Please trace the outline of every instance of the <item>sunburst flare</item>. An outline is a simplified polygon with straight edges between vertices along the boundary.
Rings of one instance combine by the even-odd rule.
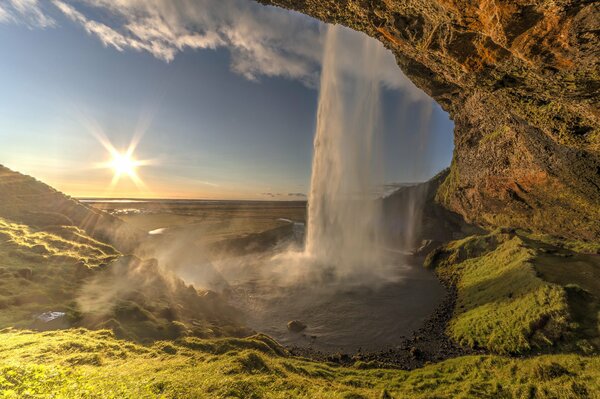
[[[151,165],[154,161],[150,160],[139,160],[135,158],[134,152],[142,136],[136,133],[131,141],[126,151],[118,151],[108,138],[102,131],[97,130],[92,133],[96,138],[109,153],[110,159],[106,162],[101,163],[97,165],[98,167],[113,170],[113,178],[109,187],[111,189],[118,184],[122,177],[128,177],[140,189],[146,188],[145,184],[138,174],[138,169],[143,166]]]

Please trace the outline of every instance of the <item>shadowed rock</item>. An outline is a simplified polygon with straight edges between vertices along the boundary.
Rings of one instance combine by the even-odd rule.
[[[307,326],[302,322],[298,320],[293,320],[289,322],[288,321],[287,326],[288,330],[292,332],[298,333],[306,329]]]

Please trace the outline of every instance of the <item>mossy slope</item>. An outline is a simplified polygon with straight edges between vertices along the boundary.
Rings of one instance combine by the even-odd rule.
[[[94,271],[117,259],[121,255],[114,248],[90,238],[83,230],[72,226],[54,227],[45,231],[36,229],[0,218],[0,327],[10,326],[29,327],[34,320],[34,316],[47,311],[59,311],[67,313],[69,319],[73,320],[77,313],[75,300],[82,281]]]
[[[472,356],[454,359],[413,371],[369,369],[360,364],[349,368],[288,357],[283,349],[266,337],[260,336],[242,340],[206,340],[188,338],[173,342],[158,342],[151,346],[142,346],[115,339],[109,331],[90,332],[82,329],[57,332],[35,333],[6,330],[0,335],[0,397],[9,398],[35,397],[40,398],[276,398],[500,398],[524,397],[558,398],[596,397],[600,392],[600,358],[571,355],[552,355],[520,360],[496,356]]]
[[[49,226],[42,228],[17,223],[0,217],[0,328],[9,327],[47,329],[80,326],[91,328],[109,328],[115,331],[119,337],[140,341],[175,338],[187,335],[207,337],[222,336],[248,336],[251,331],[239,325],[237,312],[225,303],[216,295],[207,295],[161,269],[155,260],[144,261],[133,256],[124,256],[113,247],[93,239],[83,230],[74,226]],[[38,317],[45,312],[62,312],[66,314],[58,323],[41,323]]]
[[[485,235],[471,236],[461,240],[451,242],[430,254],[425,266],[434,267],[442,278],[456,285],[458,298],[453,317],[448,328],[449,335],[461,344],[474,348],[481,348],[500,354],[518,354],[534,350],[547,350],[561,348],[578,336],[578,323],[582,323],[581,312],[574,311],[572,281],[568,276],[585,276],[584,266],[594,271],[600,271],[600,265],[593,265],[594,257],[578,264],[575,260],[582,256],[565,249],[557,249],[544,242],[540,242],[520,233],[498,231]],[[550,279],[538,270],[545,259],[547,264],[549,256],[555,263],[559,262],[563,273],[557,276],[556,267]],[[586,340],[588,348],[593,352],[599,331],[591,329],[581,339]],[[590,293],[593,298],[599,293]]]
[[[124,252],[131,252],[143,236],[142,232],[128,225],[118,218],[90,207],[74,199],[31,177],[18,173],[0,165],[0,216],[17,223],[41,229],[50,229],[65,226],[76,227],[85,232],[88,236],[111,245]]]

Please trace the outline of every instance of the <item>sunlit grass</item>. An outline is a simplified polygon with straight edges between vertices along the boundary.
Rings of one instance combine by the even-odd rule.
[[[73,226],[65,226],[49,227],[44,230],[36,230],[29,226],[8,221],[0,217],[0,245],[2,249],[11,250],[15,253],[19,251],[32,253],[52,262],[52,258],[68,258],[72,260],[81,261],[92,267],[108,262],[118,257],[119,253],[112,247],[89,237],[83,230]]]
[[[74,301],[82,279],[93,269],[108,264],[120,255],[114,248],[90,238],[80,229],[71,226],[47,228],[46,232],[0,218],[0,326],[13,326],[26,327],[32,324],[35,315],[48,311],[62,311],[72,315],[76,312]]]
[[[135,257],[123,256],[110,246],[90,238],[83,230],[72,226],[53,226],[40,229],[16,223],[0,218],[0,327],[37,328],[56,328],[56,325],[48,326],[35,320],[40,314],[51,311],[65,312],[65,318],[58,324],[63,327],[72,325],[93,328],[110,328],[121,337],[143,342],[192,335],[205,337],[224,336],[248,336],[251,332],[236,321],[236,311],[217,299],[204,298],[200,292],[173,276],[163,273],[154,260],[143,261]]]
[[[455,281],[458,291],[458,298],[454,314],[448,329],[449,334],[461,344],[475,348],[484,348],[497,353],[522,353],[534,348],[539,348],[552,345],[569,330],[569,314],[566,293],[562,287],[539,278],[536,274],[533,264],[536,254],[534,249],[526,246],[519,237],[505,234],[492,234],[487,236],[476,236],[450,243],[437,255],[438,273]]]
[[[474,347],[484,347],[499,353],[520,353],[534,346],[551,345],[567,328],[568,311],[566,297],[563,289],[556,285],[548,283],[536,277],[531,263],[533,252],[521,246],[522,242],[517,237],[499,245],[496,250],[478,258],[467,260],[462,266],[461,280],[458,287],[460,293],[455,314],[450,326],[451,335],[459,342]]]
[[[497,356],[470,356],[450,360],[409,372],[397,370],[348,368],[289,357],[282,348],[264,336],[242,340],[230,339],[208,340],[188,338],[173,342],[160,342],[148,347],[114,339],[109,331],[72,330],[42,333],[17,332],[8,330],[0,334],[0,397],[13,398],[31,397],[86,398],[300,398],[382,398],[385,392],[396,398],[468,398],[529,397],[544,398],[593,397],[600,393],[600,358],[571,355],[555,355],[524,359],[515,359]]]

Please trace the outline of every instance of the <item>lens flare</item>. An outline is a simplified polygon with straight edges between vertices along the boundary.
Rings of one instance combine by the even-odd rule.
[[[132,157],[126,154],[115,153],[117,154],[113,154],[113,158],[110,163],[110,164],[113,169],[115,174],[131,176],[136,174],[136,169],[138,165],[138,161],[134,160]]]
[[[140,135],[134,135],[126,151],[118,151],[104,133],[97,129],[93,134],[96,138],[108,152],[110,157],[109,161],[97,164],[99,168],[109,169],[113,171],[113,178],[108,189],[114,188],[122,177],[126,177],[133,181],[136,186],[140,189],[148,189],[138,174],[139,167],[150,165],[154,163],[152,160],[139,160],[135,158],[134,153],[140,139]]]
[[[112,169],[114,173],[110,186],[111,188],[115,186],[123,176],[127,177],[133,181],[138,188],[145,188],[145,184],[139,176],[137,170],[139,167],[148,165],[152,162],[148,160],[139,160],[135,159],[133,154],[135,147],[134,145],[130,145],[129,149],[125,152],[120,152],[114,148],[110,142],[105,145],[111,156],[111,160],[108,162],[100,165],[105,168]]]
[[[134,156],[137,147],[151,122],[154,112],[148,111],[142,113],[134,130],[127,148],[119,150],[115,147],[98,122],[84,112],[75,112],[86,131],[100,143],[108,153],[108,160],[104,162],[94,163],[94,168],[107,169],[113,171],[113,177],[110,183],[107,187],[107,193],[111,193],[122,177],[127,178],[133,182],[139,190],[147,194],[151,191],[142,180],[138,173],[140,167],[160,164],[159,159],[149,159],[141,160]]]

